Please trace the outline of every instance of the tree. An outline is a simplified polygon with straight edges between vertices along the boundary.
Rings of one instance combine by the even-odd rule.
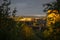
[[[49,3],[47,3],[43,5],[44,7],[47,6],[44,10],[44,12],[48,11],[49,10],[57,10],[59,13],[60,9],[60,0],[56,0],[56,1]]]
[[[10,17],[11,12],[10,9],[9,4],[10,6],[11,2],[10,0],[3,0],[3,2],[0,7],[0,40],[15,40],[16,36],[15,32],[16,33],[15,29],[16,31],[16,22],[11,18]]]
[[[46,34],[44,34],[44,32],[47,33],[49,30],[52,30],[52,32],[49,33],[51,35],[47,36],[47,39],[48,39],[48,37],[49,37],[49,39],[51,39],[51,40],[58,40],[59,39],[60,35],[56,35],[60,33],[59,31],[60,31],[60,30],[57,31],[57,29],[60,29],[60,21],[59,20],[60,18],[59,17],[60,17],[60,0],[56,0],[55,2],[48,3],[43,5],[43,6],[48,6],[44,9],[44,12],[47,12],[47,24],[50,24],[50,26],[47,27],[47,29],[43,32],[44,35],[46,35]],[[47,32],[46,30],[49,29]],[[54,22],[53,24],[52,22]],[[52,20],[52,19],[54,19]],[[49,22],[51,22],[49,23]],[[48,11],[48,12],[47,11]],[[55,20],[54,20],[55,19]],[[50,23],[51,23],[51,24]],[[46,32],[45,31],[46,31]]]
[[[15,7],[12,13],[12,16],[15,17],[17,11]]]

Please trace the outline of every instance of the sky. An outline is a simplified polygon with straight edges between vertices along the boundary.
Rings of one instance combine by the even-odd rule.
[[[11,0],[11,8],[12,10],[15,6],[17,8],[17,12],[16,15],[21,16],[39,16],[42,15],[40,16],[45,15],[47,14],[44,12],[43,13],[44,6],[43,8],[43,4],[48,3],[53,1],[55,0]]]

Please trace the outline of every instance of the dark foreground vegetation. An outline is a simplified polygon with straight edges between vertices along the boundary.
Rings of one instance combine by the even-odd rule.
[[[3,0],[3,3],[0,5],[0,40],[60,40],[60,21],[59,21],[60,19],[53,24],[52,22],[50,25],[47,26],[45,25],[44,28],[41,29],[41,30],[37,30],[29,26],[26,23],[17,22],[17,21],[15,21],[14,19],[10,18],[11,17],[11,12],[13,17],[15,17],[16,9],[15,9],[12,12],[10,11],[10,7],[9,6],[11,4],[11,2],[7,0]],[[57,0],[57,2],[54,2],[54,4],[53,4],[54,6],[51,5],[51,4],[46,4],[48,6],[48,10],[58,10],[58,13],[56,13],[60,15],[59,13],[60,13],[60,0]],[[55,8],[57,8],[55,9]],[[51,6],[51,7],[50,6]],[[50,8],[49,8],[50,7]],[[52,12],[52,11],[51,11]],[[48,19],[48,18],[47,18]],[[51,21],[51,20],[50,20]],[[53,21],[54,21],[54,20]],[[47,22],[47,21],[46,21]],[[48,23],[47,24],[48,24]]]

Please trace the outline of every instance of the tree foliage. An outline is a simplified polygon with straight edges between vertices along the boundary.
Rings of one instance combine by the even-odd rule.
[[[42,5],[45,7],[46,6],[46,8],[44,9],[44,12],[47,12],[48,10],[51,10],[47,16],[47,18],[49,15],[51,15],[50,17],[50,21],[47,21],[47,24],[50,24],[48,23],[49,22],[51,21],[51,18],[53,15],[50,14],[53,14],[53,13],[56,15],[57,15],[56,17],[55,16],[52,19],[55,17],[55,23],[54,24],[52,24],[49,27],[47,27],[47,29],[45,29],[45,31],[43,33],[45,37],[44,37],[46,40],[59,40],[60,38],[59,39],[60,35],[59,35],[60,32],[59,31],[60,31],[59,29],[60,29],[60,21],[56,21],[56,20],[59,20],[59,19],[56,19],[60,17],[60,0],[56,0],[55,2],[47,3],[47,4]],[[57,10],[58,12],[55,11],[55,12],[52,11]],[[54,20],[52,20],[52,23]],[[47,29],[49,29],[48,31]],[[47,34],[49,34],[48,36]],[[50,30],[52,30],[50,31]],[[59,16],[58,16],[59,15]],[[58,34],[58,35],[57,35]]]
[[[16,34],[15,35],[16,31],[15,32],[16,28],[16,23],[11,17],[10,19],[11,15],[10,17],[11,13],[9,5],[11,4],[11,0],[3,0],[3,2],[0,6],[0,40],[15,40]]]
[[[60,0],[56,0],[56,1],[49,3],[44,4],[43,6],[45,7],[46,6],[46,8],[44,9],[44,13],[45,12],[49,10],[58,10],[59,13],[60,11]]]

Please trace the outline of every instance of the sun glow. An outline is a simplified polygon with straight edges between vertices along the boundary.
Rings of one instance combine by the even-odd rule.
[[[20,21],[32,21],[32,18],[22,18],[24,19],[20,19]]]

